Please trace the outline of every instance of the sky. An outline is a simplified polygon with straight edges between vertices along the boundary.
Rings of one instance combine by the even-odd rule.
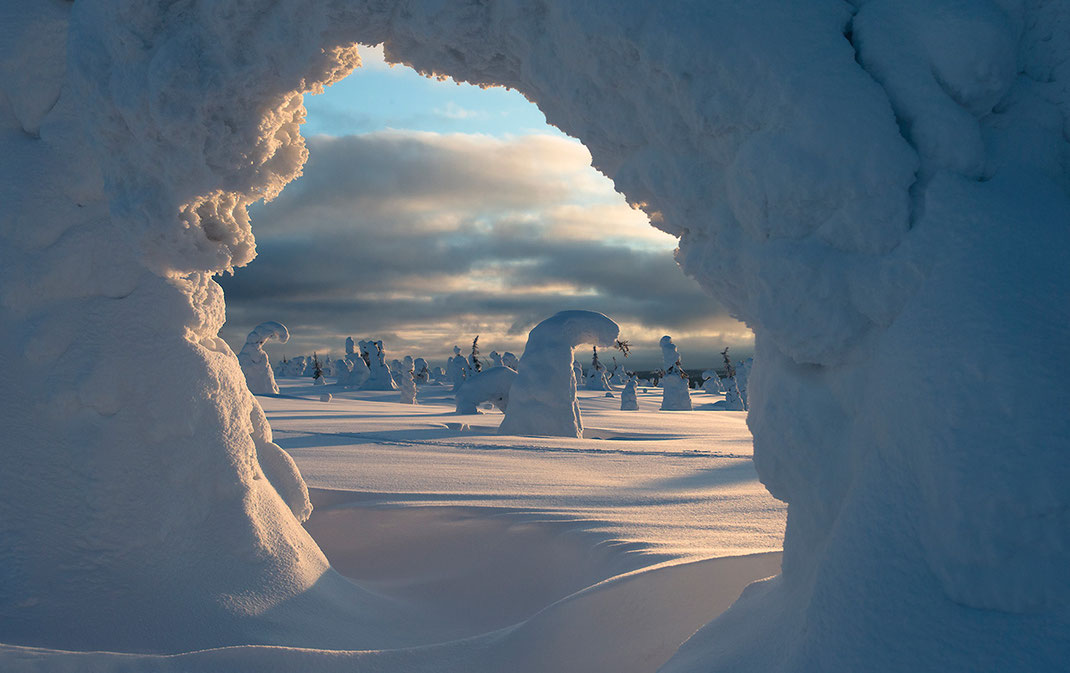
[[[622,325],[622,338],[633,344],[628,369],[660,367],[657,340],[669,333],[680,347],[685,368],[717,365],[725,345],[741,358],[753,351],[751,331],[727,315],[672,259],[677,239],[650,226],[644,213],[629,207],[608,178],[594,170],[586,147],[549,125],[536,106],[512,90],[479,87],[423,77],[407,67],[386,65],[380,49],[362,48],[363,67],[319,96],[306,96],[308,160],[303,173],[272,202],[251,207],[258,257],[248,265],[218,279],[227,297],[228,322],[220,334],[238,351],[255,324],[276,319],[289,327],[290,342],[265,346],[272,360],[312,353],[342,355],[345,337],[383,339],[389,359],[410,354],[442,365],[456,343],[467,353],[476,335],[483,353],[512,351],[520,356],[530,327],[561,309],[587,309],[603,312]]]

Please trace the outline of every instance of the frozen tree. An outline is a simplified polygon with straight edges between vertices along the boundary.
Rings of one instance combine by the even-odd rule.
[[[747,409],[737,384],[736,373],[736,368],[734,367],[728,354],[728,347],[726,347],[722,353],[726,375],[721,381],[725,394],[723,409],[731,411],[743,411]]]
[[[597,346],[594,346],[591,366],[587,372],[585,384],[585,389],[591,391],[606,391],[610,389],[604,365],[602,365],[598,357]]]
[[[285,344],[289,338],[288,330],[282,323],[271,321],[259,324],[250,332],[242,349],[238,354],[238,360],[250,391],[256,394],[278,394],[279,390],[267,356],[263,349],[263,344],[273,339]]]
[[[740,362],[736,370],[736,381],[739,392],[744,408],[749,408],[748,397],[748,383],[751,370],[753,363],[753,357],[750,357]]]
[[[360,387],[361,390],[396,390],[397,387],[385,362],[385,354],[382,341],[367,340],[360,342],[362,356],[366,356],[370,362],[369,369],[369,375]]]
[[[472,343],[472,348],[470,358],[470,369],[476,373],[482,371],[482,364],[479,359],[479,354],[478,341],[479,337],[477,334]]]
[[[414,362],[414,378],[418,384],[425,384],[429,382],[430,378],[430,371],[428,364],[424,358],[416,358]]]
[[[720,377],[716,369],[709,369],[703,371],[701,375],[703,380],[702,387],[703,390],[712,394],[724,392],[720,382]]]
[[[490,357],[493,366],[503,366],[502,360],[502,356],[495,350],[490,353],[489,357]]]
[[[505,413],[509,400],[509,393],[514,381],[518,375],[516,371],[503,366],[499,366],[486,369],[465,381],[457,392],[456,397],[456,413],[461,414],[474,414],[479,413],[478,408],[480,404],[489,402]]]
[[[692,410],[689,386],[689,378],[682,368],[679,352],[669,335],[662,337],[659,344],[662,351],[665,373],[663,381],[663,399],[660,410],[676,411],[681,410]]]
[[[457,391],[463,383],[467,374],[470,369],[469,363],[466,357],[462,355],[459,347],[454,345],[454,356],[448,360],[446,373],[447,377],[452,383],[453,387],[453,391]]]
[[[412,357],[407,355],[400,364],[398,374],[398,387],[400,391],[399,402],[403,404],[416,404],[416,395],[417,397],[416,382],[414,376],[414,361]]]
[[[345,341],[345,356],[351,356],[355,355],[355,343],[352,337],[347,337]]]
[[[637,381],[635,377],[629,377],[621,394],[621,401],[620,410],[638,410],[638,403],[636,391],[636,387]]]
[[[355,389],[359,388],[363,385],[370,375],[370,371],[365,358],[359,353],[347,354],[345,361],[347,368],[339,379],[339,383],[348,388]]]
[[[603,314],[591,311],[572,310],[560,312],[536,325],[529,334],[516,379],[510,392],[510,404],[499,430],[501,434],[582,437],[582,424],[576,398],[577,379],[573,367],[576,346],[588,343],[612,347],[619,334],[619,326]]]
[[[502,365],[508,367],[512,369],[517,370],[519,365],[519,359],[512,352],[507,352],[502,355]]]
[[[313,367],[312,374],[314,385],[325,385],[326,382],[324,373],[317,355],[314,351],[312,363]]]
[[[351,370],[350,369],[351,365],[344,359],[335,359],[332,368],[332,373],[336,380],[336,383],[345,385],[343,383],[348,376]]]
[[[573,372],[575,378],[577,382],[585,380],[584,374],[582,366],[578,361],[574,360],[572,364]]]

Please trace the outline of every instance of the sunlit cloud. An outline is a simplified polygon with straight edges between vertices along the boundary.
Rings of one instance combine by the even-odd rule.
[[[672,257],[676,239],[651,227],[643,213],[628,206],[609,180],[590,168],[590,153],[578,141],[547,135],[506,137],[422,132],[385,131],[346,137],[315,136],[309,139],[310,158],[303,177],[287,188],[275,202],[253,209],[259,257],[232,277],[220,279],[228,297],[228,321],[222,336],[239,346],[250,327],[267,319],[285,322],[293,335],[284,352],[339,351],[346,336],[383,338],[395,355],[411,354],[442,360],[455,343],[463,347],[478,333],[487,349],[522,351],[527,332],[536,322],[562,309],[581,308],[603,311],[621,323],[625,335],[637,346],[637,366],[654,366],[656,341],[670,332],[685,350],[685,365],[706,366],[723,345],[747,346],[750,331],[732,319],[678,268]]]

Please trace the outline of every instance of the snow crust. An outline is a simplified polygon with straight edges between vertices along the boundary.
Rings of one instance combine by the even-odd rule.
[[[1070,277],[1070,10],[1064,2],[921,0],[616,3],[472,3],[450,0],[233,2],[57,2],[0,5],[0,205],[0,368],[21,386],[3,388],[0,502],[0,638],[13,642],[99,649],[189,649],[300,633],[312,613],[345,612],[350,633],[375,634],[374,601],[337,576],[297,521],[308,508],[300,475],[275,447],[234,354],[216,335],[225,318],[222,293],[210,276],[249,262],[256,252],[246,205],[276,195],[305,161],[302,96],[346,76],[359,62],[353,42],[384,43],[388,58],[467,82],[513,86],[538,103],[550,122],[587,144],[595,164],[656,226],[680,237],[677,260],[755,333],[757,356],[747,387],[758,474],[772,494],[790,504],[782,577],[747,591],[735,607],[689,641],[665,671],[944,670],[1059,670],[1069,654],[1070,418],[1066,415]],[[563,346],[540,350],[548,363],[541,386],[524,353],[505,423],[579,433],[571,355]],[[889,381],[923,382],[925,394]]]
[[[576,399],[577,379],[574,369],[576,346],[590,344],[606,347],[613,345],[619,334],[619,326],[603,314],[584,310],[569,310],[559,312],[536,325],[529,333],[524,352],[520,360],[518,373],[510,392],[510,404],[499,430],[500,434],[582,437],[583,427]]]

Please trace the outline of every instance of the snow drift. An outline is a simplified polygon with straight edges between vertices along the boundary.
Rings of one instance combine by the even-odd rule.
[[[1001,669],[1057,670],[1069,656],[1070,532],[1068,377],[1070,206],[1070,8],[1062,2],[951,1],[785,2],[548,3],[387,0],[192,1],[177,12],[158,2],[5,3],[0,10],[0,138],[4,159],[0,181],[0,368],[21,385],[3,389],[0,506],[0,639],[71,647],[161,649],[256,641],[277,618],[291,635],[327,604],[349,615],[351,633],[376,631],[357,595],[341,609],[325,559],[299,525],[301,479],[271,447],[235,356],[216,335],[224,319],[223,296],[210,276],[251,261],[255,247],[246,205],[275,196],[305,161],[302,95],[339,80],[358,64],[353,42],[384,43],[390,59],[476,84],[513,86],[538,103],[550,122],[587,143],[596,166],[657,226],[680,237],[681,267],[755,330],[758,356],[746,386],[759,475],[773,494],[791,504],[781,578],[755,587],[682,649],[667,671]],[[526,388],[522,363],[509,411]],[[893,380],[922,382],[926,393],[890,384]]]

